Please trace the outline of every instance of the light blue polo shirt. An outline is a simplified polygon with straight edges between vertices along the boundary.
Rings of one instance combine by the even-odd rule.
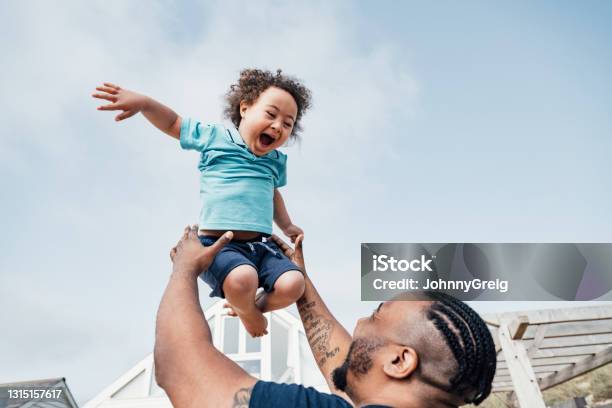
[[[272,234],[273,208],[273,197],[274,189],[286,185],[286,155],[278,151],[274,150],[263,156],[259,157],[250,152],[239,133],[234,127],[227,128],[219,124],[203,124],[193,119],[183,118],[180,133],[180,144],[182,148],[202,152],[198,166],[201,173],[200,180],[200,194],[202,201],[199,223],[200,229],[244,231],[254,231],[268,234]]]

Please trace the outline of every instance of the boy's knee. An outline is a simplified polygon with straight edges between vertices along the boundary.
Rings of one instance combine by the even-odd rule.
[[[279,277],[275,283],[274,288],[275,292],[281,295],[296,299],[300,297],[303,293],[305,288],[305,283],[303,275],[300,271],[293,270],[284,273]]]
[[[224,280],[223,285],[223,289],[225,293],[238,294],[243,294],[257,289],[258,283],[257,271],[249,265],[242,265],[233,269]]]

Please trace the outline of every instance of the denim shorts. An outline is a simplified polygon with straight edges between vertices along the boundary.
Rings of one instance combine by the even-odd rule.
[[[264,240],[263,236],[250,240],[243,241],[237,240],[230,241],[217,255],[208,269],[200,274],[200,278],[212,288],[211,297],[218,297],[225,298],[223,290],[223,283],[228,274],[235,268],[241,265],[251,265],[258,273],[258,286],[263,288],[268,293],[273,291],[275,282],[283,273],[293,270],[300,270],[300,268],[287,258],[279,247],[272,240]],[[198,236],[204,246],[211,246],[218,238],[214,236]]]

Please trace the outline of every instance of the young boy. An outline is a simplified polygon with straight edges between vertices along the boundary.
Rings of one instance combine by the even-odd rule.
[[[199,221],[201,243],[209,247],[227,231],[233,231],[233,241],[220,252],[211,266],[201,276],[212,288],[211,296],[225,297],[252,337],[262,336],[267,333],[267,321],[263,314],[268,311],[283,308],[298,300],[304,289],[303,275],[297,266],[291,262],[273,242],[265,239],[272,233],[272,218],[283,232],[293,241],[304,232],[292,222],[278,188],[286,184],[286,155],[276,149],[298,133],[303,112],[310,107],[310,91],[294,79],[281,74],[280,70],[275,73],[254,69],[242,70],[238,83],[231,86],[226,98],[225,114],[237,128],[214,124],[203,124],[192,119],[182,118],[172,110],[153,99],[109,83],[99,87],[93,97],[110,101],[109,105],[99,106],[99,110],[123,110],[115,119],[120,121],[141,112],[152,124],[165,133],[179,140],[182,148],[196,150],[201,153],[199,165],[201,198],[203,203]],[[263,287],[265,293],[256,299],[255,295],[258,287]]]

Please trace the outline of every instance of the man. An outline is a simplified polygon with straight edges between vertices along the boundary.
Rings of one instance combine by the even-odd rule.
[[[368,317],[359,319],[352,338],[327,309],[307,275],[305,293],[297,304],[313,354],[333,394],[327,394],[295,384],[279,384],[256,380],[213,346],[211,334],[199,302],[197,280],[200,271],[207,269],[216,254],[233,236],[230,232],[206,249],[197,238],[197,228],[188,226],[176,247],[172,249],[173,271],[158,311],[155,350],[156,381],[166,391],[174,407],[351,407],[455,407],[471,402],[478,404],[488,396],[495,371],[496,357],[492,338],[482,319],[465,304],[448,296],[429,293],[426,300],[384,302]],[[302,247],[303,236],[299,236],[293,250],[278,238],[273,237],[289,258],[305,271]]]

